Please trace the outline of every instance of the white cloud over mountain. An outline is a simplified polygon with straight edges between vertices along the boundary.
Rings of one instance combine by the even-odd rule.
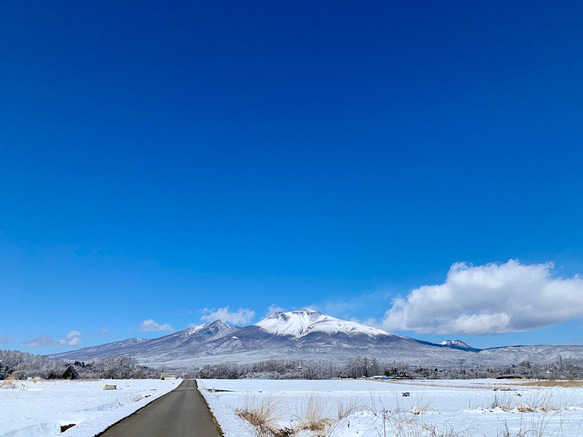
[[[174,330],[171,325],[167,324],[160,324],[152,320],[151,318],[140,323],[138,330],[145,332],[159,332],[163,331],[174,332]]]
[[[274,302],[273,304],[269,306],[265,315],[264,318],[266,318],[278,312],[284,312],[284,309],[276,304]]]
[[[236,311],[230,311],[228,306],[214,310],[205,309],[202,311],[209,314],[202,315],[200,320],[207,321],[222,320],[228,323],[238,325],[242,325],[250,323],[255,316],[255,312],[249,309],[240,308]]]
[[[551,326],[570,320],[583,317],[583,278],[577,275],[568,279],[552,277],[553,263],[530,265],[522,264],[516,260],[511,260],[506,263],[492,263],[481,266],[460,263],[452,264],[444,284],[423,286],[413,290],[404,298],[393,299],[393,307],[386,311],[382,326],[389,330],[412,330],[419,334],[465,334],[469,335],[496,334],[531,330]]]

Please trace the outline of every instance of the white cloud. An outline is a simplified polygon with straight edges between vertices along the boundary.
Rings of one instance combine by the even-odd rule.
[[[239,325],[243,325],[248,324],[252,320],[255,315],[255,312],[249,309],[240,308],[236,311],[231,312],[228,305],[226,307],[217,309],[216,311],[205,308],[205,312],[209,312],[209,314],[206,314],[201,317],[201,320],[206,321],[213,321],[219,319],[232,324]]]
[[[76,330],[73,330],[66,335],[63,339],[59,340],[55,340],[51,337],[45,335],[39,336],[28,342],[24,342],[26,346],[33,348],[35,347],[54,346],[64,346],[73,347],[81,345],[83,341],[81,337],[84,334]]]
[[[96,335],[104,335],[109,334],[109,332],[108,328],[104,327],[102,329],[96,332]]]
[[[76,330],[72,330],[74,331],[69,332],[65,338],[59,341],[60,344],[68,346],[77,346],[81,344],[82,342],[81,336],[83,335],[82,333]]]
[[[364,320],[360,320],[355,318],[351,318],[351,321],[363,324],[364,325],[380,329],[384,329],[382,322],[381,322],[375,318],[369,318]]]
[[[0,344],[8,344],[14,342],[14,338],[10,335],[0,335]]]
[[[382,326],[389,330],[412,330],[419,334],[498,334],[531,330],[551,326],[570,320],[583,317],[583,279],[577,275],[571,278],[553,278],[551,274],[554,267],[553,263],[530,265],[525,265],[514,259],[502,264],[492,263],[481,266],[474,266],[464,263],[457,263],[451,266],[444,284],[439,285],[423,286],[414,290],[405,298],[394,299],[392,307],[386,311]]]
[[[284,309],[276,304],[274,303],[268,307],[265,317],[266,318],[278,312],[284,312]]]
[[[46,336],[42,335],[44,336],[39,336],[28,342],[24,342],[26,346],[33,348],[35,347],[52,346],[56,346],[61,344],[57,341],[56,341],[49,336]]]
[[[69,339],[81,336],[83,334],[75,329],[67,334],[66,338]]]
[[[151,318],[140,323],[138,330],[146,332],[158,332],[163,331],[174,332],[174,329],[168,324],[160,324],[152,320]]]

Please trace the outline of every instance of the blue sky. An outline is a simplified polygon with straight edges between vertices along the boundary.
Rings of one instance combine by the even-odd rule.
[[[380,1],[256,2],[201,1],[45,2],[2,1],[0,15],[0,347],[44,354],[139,336],[151,338],[220,316],[234,324],[255,323],[275,309],[290,310],[309,306],[337,317],[357,320],[430,342],[457,337],[477,347],[536,343],[583,344],[583,186],[583,2]]]

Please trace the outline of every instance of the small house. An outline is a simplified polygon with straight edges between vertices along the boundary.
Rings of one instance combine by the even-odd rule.
[[[161,380],[176,380],[176,373],[161,373]]]

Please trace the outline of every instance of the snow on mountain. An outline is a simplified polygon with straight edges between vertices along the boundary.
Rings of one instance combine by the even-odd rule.
[[[279,312],[272,315],[256,324],[259,328],[268,333],[280,336],[291,336],[296,338],[300,338],[314,332],[321,332],[331,334],[340,333],[344,333],[350,336],[357,335],[365,335],[372,337],[391,334],[384,331],[363,325],[355,322],[340,320],[322,313],[308,309],[304,309],[285,313]]]
[[[307,308],[296,311],[276,313],[254,325],[243,327],[235,327],[218,320],[150,340],[133,339],[52,355],[48,357],[84,361],[115,355],[134,357],[142,364],[154,367],[161,365],[181,367],[198,366],[228,362],[249,363],[268,360],[291,359],[318,361],[344,362],[350,358],[365,357],[394,362],[406,362],[413,365],[458,366],[468,366],[501,365],[526,361],[545,363],[570,358],[583,358],[583,346],[520,346],[481,350],[473,348],[458,340],[450,340],[437,344],[392,334],[354,322],[341,320]]]
[[[221,320],[216,320],[200,326],[193,327],[161,337],[154,339],[131,339],[57,354],[49,355],[50,358],[85,360],[101,358],[112,355],[121,355],[139,358],[144,357],[165,357],[170,360],[177,356],[191,356],[199,345],[218,339],[238,330],[239,328],[231,326]]]
[[[444,346],[457,348],[464,349],[475,350],[475,349],[464,342],[460,340],[445,340],[438,344]]]
[[[137,345],[148,341],[148,339],[141,338],[137,337],[133,338],[132,338],[120,341],[117,341],[109,344],[109,348],[123,347]]]
[[[207,339],[218,338],[230,333],[238,329],[220,320],[215,320],[217,321],[208,322],[202,325],[190,327],[175,334],[171,334],[166,337],[175,336],[184,340],[196,335]]]

